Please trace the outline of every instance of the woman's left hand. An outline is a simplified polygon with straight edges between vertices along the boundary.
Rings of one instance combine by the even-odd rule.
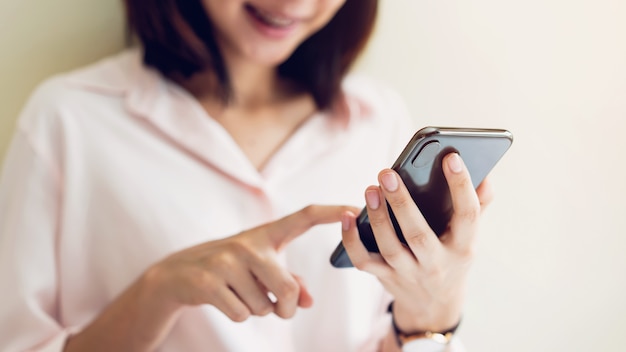
[[[425,331],[444,331],[457,324],[462,313],[466,281],[475,246],[481,212],[492,199],[492,190],[485,180],[475,191],[468,172],[458,154],[452,152],[443,159],[443,169],[450,189],[454,212],[447,230],[438,238],[429,226],[412,199],[397,173],[388,169],[381,171],[379,181],[382,186],[369,186],[365,193],[368,215],[381,254],[368,252],[361,242],[355,223],[355,214],[348,212],[344,213],[342,221],[344,245],[355,267],[376,276],[388,292],[394,296],[394,318],[399,328],[404,332]],[[385,200],[390,204],[409,246],[404,245],[398,240],[385,205]]]

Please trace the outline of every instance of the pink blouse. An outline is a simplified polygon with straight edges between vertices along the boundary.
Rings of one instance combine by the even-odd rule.
[[[188,93],[141,64],[139,51],[128,51],[82,70],[50,79],[37,89],[21,116],[3,169],[0,192],[0,351],[61,351],[68,335],[79,331],[151,265],[171,253],[202,242],[224,237],[278,218],[311,204],[344,204],[362,206],[365,186],[375,183],[378,171],[389,166],[413,132],[406,111],[398,96],[363,78],[353,76],[345,81],[342,109],[313,115],[272,158],[261,172],[256,170],[227,133]],[[340,224],[318,226],[291,243],[282,254],[286,267],[304,278],[315,300],[313,308],[298,311],[293,319],[283,320],[274,316],[254,317],[236,324],[212,306],[190,307],[184,311],[159,350],[165,351],[371,351],[390,327],[385,309],[388,298],[375,278],[354,269],[334,269],[328,259],[340,239]]]

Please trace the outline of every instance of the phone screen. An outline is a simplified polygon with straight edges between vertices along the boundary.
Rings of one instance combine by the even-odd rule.
[[[416,204],[433,230],[438,236],[445,232],[453,212],[449,189],[442,168],[442,160],[449,153],[456,152],[461,156],[471,176],[474,187],[478,186],[510,147],[513,140],[512,134],[508,131],[499,129],[480,129],[460,128],[426,127],[416,132],[392,167],[399,174]],[[361,241],[370,252],[379,252],[369,221],[365,207],[357,218],[357,225]],[[341,242],[331,256],[331,264],[336,267],[351,267],[352,265]],[[404,236],[390,208],[390,218],[401,242],[406,243]]]

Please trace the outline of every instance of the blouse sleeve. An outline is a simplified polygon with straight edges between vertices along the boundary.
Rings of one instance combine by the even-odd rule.
[[[0,308],[0,351],[62,351],[70,331],[59,324],[59,276],[57,247],[60,212],[61,176],[58,166],[52,158],[54,151],[52,133],[46,136],[48,119],[42,123],[32,123],[45,117],[41,94],[34,97],[24,111],[6,157],[0,180],[0,290],[2,297]]]

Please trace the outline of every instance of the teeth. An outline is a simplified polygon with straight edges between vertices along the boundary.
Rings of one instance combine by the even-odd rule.
[[[258,18],[270,25],[276,27],[286,27],[294,23],[293,19],[282,17],[276,16],[266,12],[257,9],[253,9]]]

